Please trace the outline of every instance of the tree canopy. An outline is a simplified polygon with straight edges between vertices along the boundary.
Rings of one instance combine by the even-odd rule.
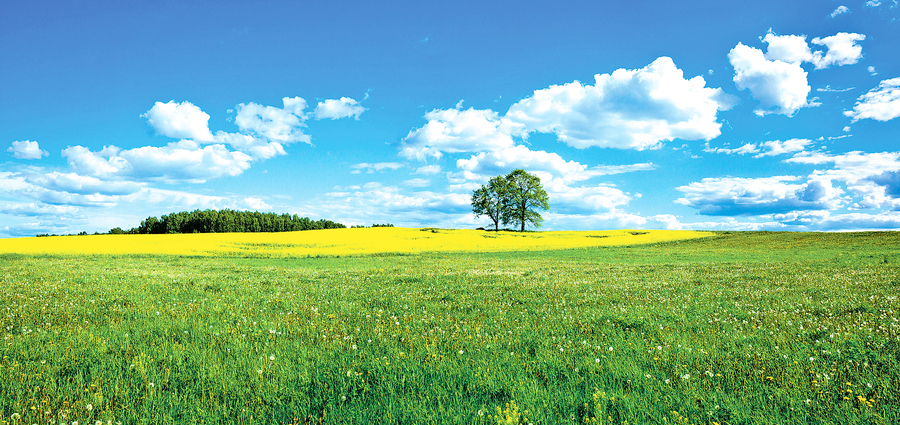
[[[242,211],[223,209],[172,213],[159,217],[149,217],[141,222],[140,226],[126,233],[154,234],[167,233],[214,233],[237,232],[278,232],[325,229],[346,228],[343,224],[324,219],[314,220],[296,215]]]
[[[499,223],[516,225],[523,232],[528,224],[536,228],[542,226],[543,218],[538,211],[549,209],[549,198],[541,183],[540,178],[521,169],[517,169],[504,176],[497,176],[493,178],[485,185],[473,192],[472,201],[473,213],[477,216],[487,216],[494,222],[495,230],[499,230]]]

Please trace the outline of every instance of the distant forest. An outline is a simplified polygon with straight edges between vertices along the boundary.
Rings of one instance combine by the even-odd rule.
[[[343,224],[324,219],[314,220],[296,215],[239,211],[225,209],[170,213],[159,217],[150,217],[142,221],[139,227],[128,230],[124,230],[118,227],[110,230],[108,234],[161,234],[184,233],[216,233],[239,232],[278,232],[346,228]]]

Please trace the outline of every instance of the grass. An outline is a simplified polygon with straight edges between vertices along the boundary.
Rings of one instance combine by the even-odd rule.
[[[900,235],[896,233],[831,233],[722,233],[707,238],[642,245],[488,253],[446,252],[306,258],[229,258],[152,255],[0,255],[0,423],[357,423],[524,423],[859,424],[900,422],[900,325],[898,317]]]

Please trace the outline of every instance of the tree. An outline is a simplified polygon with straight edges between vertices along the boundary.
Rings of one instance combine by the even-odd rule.
[[[548,196],[541,183],[540,178],[521,169],[517,169],[505,176],[507,191],[503,204],[503,224],[511,223],[520,225],[520,231],[524,232],[526,224],[530,224],[536,227],[542,226],[543,218],[536,210],[548,210],[550,206]]]
[[[472,197],[472,204],[473,212],[477,218],[484,215],[489,217],[495,224],[495,230],[499,230],[499,224],[501,221],[506,223],[504,212],[504,201],[507,196],[508,188],[506,179],[502,176],[498,176],[491,179],[488,184],[474,191]]]

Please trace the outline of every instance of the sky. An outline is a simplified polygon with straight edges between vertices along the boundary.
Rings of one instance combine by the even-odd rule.
[[[899,228],[900,222],[900,9],[896,0],[559,2],[410,1],[382,2],[233,1],[73,2],[34,0],[0,4],[0,238],[136,228],[143,219],[173,212],[224,208],[294,214],[352,225],[390,224],[407,227],[475,228],[492,224],[489,218],[473,216],[470,194],[492,177],[521,168],[540,177],[550,199],[542,230],[667,229],[831,231]]]

